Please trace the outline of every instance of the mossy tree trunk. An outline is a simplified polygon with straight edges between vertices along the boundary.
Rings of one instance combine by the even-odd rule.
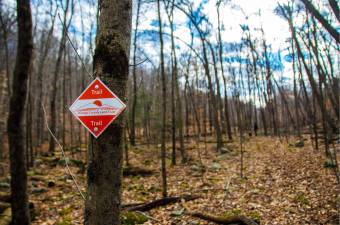
[[[88,154],[87,194],[85,208],[85,219],[84,224],[89,225],[116,225],[120,224],[121,195],[121,191],[123,143],[123,134],[124,130],[123,121],[123,115],[116,119],[98,139],[91,138]],[[99,21],[96,40],[96,48],[94,58],[94,71],[96,76],[101,78],[104,83],[120,98],[124,101],[126,94],[126,87],[128,75],[129,63],[129,51],[131,31],[131,16],[132,0],[103,0],[99,2]]]

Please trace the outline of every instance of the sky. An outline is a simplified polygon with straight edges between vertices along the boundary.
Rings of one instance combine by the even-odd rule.
[[[258,28],[262,25],[266,35],[266,39],[278,49],[285,40],[289,34],[287,23],[282,19],[275,15],[273,11],[279,2],[285,2],[285,0],[231,0],[226,4],[222,5],[221,12],[221,16],[226,30],[222,33],[222,37],[225,42],[239,42],[242,36],[242,32],[239,25],[242,24],[247,24],[251,27]],[[84,19],[85,33],[89,33],[92,24],[95,24],[96,8],[95,0],[75,0],[75,14],[72,20],[71,30],[80,33],[82,29],[81,18]],[[142,12],[140,29],[158,29],[152,25],[157,18],[157,11],[156,4],[148,4],[146,3],[142,5]],[[190,41],[190,34],[185,26],[187,19],[185,15],[176,9],[175,16],[175,22],[178,28],[175,32],[176,36],[189,43]],[[31,0],[33,6],[32,11],[34,20],[37,19],[41,22],[48,17],[47,13],[50,9],[46,0]],[[203,11],[208,17],[210,22],[217,28],[217,17],[215,4],[216,0],[208,0],[204,6]],[[15,8],[15,0],[3,0],[4,4]],[[167,20],[166,14],[162,13],[163,22]],[[196,6],[203,0],[193,0]],[[261,19],[257,14],[261,10]],[[59,12],[62,16],[62,10],[59,8]],[[61,28],[60,22],[58,21],[59,28]],[[59,1],[52,0],[54,3]],[[137,10],[135,6],[134,11]]]
[[[253,30],[262,27],[264,31],[267,43],[270,44],[273,52],[281,51],[283,57],[288,54],[287,48],[288,44],[286,41],[290,36],[289,28],[287,22],[275,14],[274,10],[279,3],[287,2],[284,0],[231,0],[221,6],[220,12],[224,27],[222,34],[222,38],[223,42],[234,42],[239,43],[244,35],[240,25],[247,24],[254,38],[261,36],[261,32]],[[155,4],[144,4],[142,7],[140,30],[158,30],[157,13],[157,9]],[[178,10],[176,10],[174,18],[176,27],[174,34],[186,43],[191,43],[191,38],[190,31],[186,24],[188,20],[185,14]],[[208,18],[213,27],[211,36],[209,39],[212,43],[216,43],[217,31],[218,24],[216,8],[216,0],[209,0],[204,5],[202,11]],[[149,57],[157,61],[159,57],[159,47],[155,47],[155,42],[142,40],[137,44],[145,50]],[[284,71],[276,74],[279,76],[284,75],[291,78],[292,73],[290,63],[284,61]],[[180,48],[179,53],[188,51],[187,45],[177,39],[176,43]],[[167,21],[166,12],[162,12],[162,21]],[[166,47],[168,54],[170,51],[170,42],[166,42]],[[195,8],[199,5],[202,0],[195,0]],[[165,25],[165,32],[170,33],[169,27]],[[200,43],[198,39],[194,42],[198,47]]]
[[[288,54],[287,48],[290,44],[286,42],[290,35],[287,22],[275,14],[274,10],[279,3],[287,2],[287,0],[227,0],[222,5],[220,10],[224,28],[222,35],[223,42],[232,42],[239,43],[243,35],[240,25],[248,25],[253,37],[259,37],[262,33],[255,29],[263,28],[265,35],[265,39],[270,46],[273,53],[281,52],[283,57]],[[78,49],[79,54],[83,55],[80,48],[82,30],[85,32],[85,38],[87,42],[84,48],[89,49],[91,39],[94,46],[96,11],[96,0],[74,0],[75,4],[74,13],[69,31],[70,35]],[[139,31],[148,30],[158,31],[157,12],[157,5],[153,3],[142,3]],[[50,19],[48,14],[51,10],[48,5],[48,0],[31,0],[33,19],[39,29],[44,29],[48,26]],[[217,29],[217,23],[216,0],[192,0],[195,8],[204,1],[202,12],[207,16],[213,28],[209,39],[212,43],[216,43]],[[138,47],[148,54],[148,56],[156,65],[159,59],[158,35],[153,35],[153,38],[141,38],[138,42]],[[176,28],[175,35],[185,42],[190,44],[191,38],[190,31],[187,25],[188,19],[181,11],[176,10],[174,15]],[[283,70],[275,74],[277,77],[283,75],[287,77],[292,77],[292,71],[290,63],[283,60]],[[176,44],[178,47],[177,54],[188,52],[188,48],[183,42],[176,40]],[[15,0],[3,0],[3,4],[15,9]],[[170,54],[170,41],[165,37],[166,42],[165,46],[166,54]],[[162,17],[163,22],[167,24],[167,17],[163,8]],[[62,24],[57,17],[56,29],[61,30]],[[52,12],[56,9],[57,3],[61,1],[52,0],[53,4]],[[194,44],[199,50],[200,43],[198,39],[195,39]],[[165,32],[170,33],[169,27],[165,24]],[[133,29],[134,27],[136,6],[134,9]],[[62,17],[63,13],[59,6],[58,11]],[[57,36],[61,36],[61,32],[54,32]],[[82,28],[82,17],[84,22]],[[143,61],[143,58],[138,59]]]

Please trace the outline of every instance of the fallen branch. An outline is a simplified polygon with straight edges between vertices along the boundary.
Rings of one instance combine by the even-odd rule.
[[[123,176],[149,176],[153,174],[154,172],[153,170],[140,168],[138,167],[127,167],[123,169]]]
[[[123,203],[121,206],[123,209],[132,207],[142,205],[145,203]]]
[[[248,225],[258,225],[256,222],[246,217],[242,216],[236,216],[222,217],[218,217],[200,213],[201,212],[196,212],[188,211],[184,213],[193,217],[194,217],[218,224],[229,225],[229,224]]]
[[[170,204],[171,204],[182,201],[182,200],[189,201],[199,198],[199,196],[185,195],[183,196],[167,197],[160,199],[155,200],[150,202],[135,206],[131,207],[127,207],[127,210],[130,211],[139,211],[143,212],[148,211],[152,209]]]
[[[135,211],[143,215],[147,218],[154,221],[159,222],[161,222],[155,218],[151,216],[146,214],[146,213],[139,211]]]

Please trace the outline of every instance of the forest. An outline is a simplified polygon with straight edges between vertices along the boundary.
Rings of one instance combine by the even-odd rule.
[[[339,0],[81,0],[0,0],[0,225],[133,225],[137,224],[164,225],[236,224],[243,225],[331,225],[340,224],[340,19]]]

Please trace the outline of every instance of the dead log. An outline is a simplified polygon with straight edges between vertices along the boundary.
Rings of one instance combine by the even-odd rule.
[[[128,203],[124,204],[123,202],[122,207],[124,209],[129,208],[142,205],[145,203]]]
[[[125,167],[123,170],[123,176],[149,176],[153,174],[154,172],[153,170],[147,169],[136,167]]]
[[[127,207],[127,210],[130,211],[142,211],[142,212],[151,210],[152,209],[170,204],[176,203],[182,201],[182,200],[189,201],[194,200],[199,198],[199,196],[185,195],[183,196],[181,196],[167,197],[155,200],[144,204],[131,207]]]
[[[184,213],[193,217],[194,217],[211,222],[213,222],[217,224],[229,225],[233,224],[242,225],[259,225],[256,222],[244,216],[236,216],[220,217],[204,214],[203,214],[199,212],[194,212],[188,211]]]

